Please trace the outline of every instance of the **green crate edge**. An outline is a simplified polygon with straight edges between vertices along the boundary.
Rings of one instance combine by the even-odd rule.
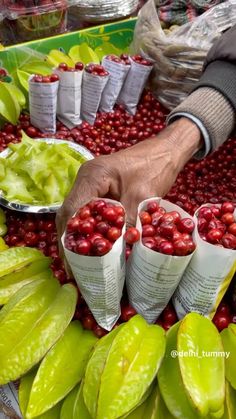
[[[90,28],[42,39],[7,47],[0,51],[0,67],[4,67],[11,73],[15,71],[25,63],[33,58],[38,59],[44,59],[46,54],[52,49],[59,49],[64,52],[67,53],[72,46],[85,42],[93,49],[100,46],[105,49],[109,49],[109,44],[121,51],[126,51],[132,41],[135,24],[137,20],[136,18],[131,18],[112,23],[100,25]]]

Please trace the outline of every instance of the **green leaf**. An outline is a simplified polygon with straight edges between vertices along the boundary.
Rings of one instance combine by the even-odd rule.
[[[1,82],[0,83],[0,115],[5,119],[15,125],[17,124],[19,118],[20,112],[20,106],[17,100],[13,94],[7,86],[6,87],[7,83]]]
[[[178,322],[168,330],[166,338],[167,338],[166,354],[160,368],[158,372],[158,381],[161,394],[167,407],[173,416],[179,419],[198,419],[197,411],[192,408],[186,395],[180,370],[178,357],[172,356],[177,350],[177,334],[180,326],[180,322]]]
[[[223,412],[225,388],[224,367],[224,358],[219,356],[219,353],[223,353],[223,347],[220,336],[214,324],[208,319],[196,313],[189,313],[182,321],[179,328],[177,340],[177,350],[187,354],[190,348],[195,353],[200,356],[189,356],[179,357],[179,363],[182,377],[185,388],[190,401],[195,408],[199,411],[202,416],[209,414],[221,417]],[[217,354],[213,355],[207,356],[207,354]]]
[[[94,351],[89,361],[86,369],[85,376],[83,391],[84,399],[86,406],[92,418],[96,418],[97,407],[97,403],[98,399],[102,373],[103,373],[107,357],[113,341],[116,336],[125,325],[122,324],[111,332],[100,339],[97,343]]]
[[[225,359],[226,378],[230,383],[232,387],[236,390],[236,364],[235,360],[236,346],[236,325],[232,324],[231,324],[225,329],[221,332],[222,343],[223,342],[224,351],[229,353],[229,357]]]
[[[13,295],[21,288],[25,285],[36,280],[41,279],[49,279],[52,277],[52,273],[50,269],[47,269],[51,262],[50,258],[43,257],[43,258],[16,272],[11,273],[0,278],[0,305],[6,304]]]
[[[8,274],[18,270],[35,261],[40,260],[44,257],[40,251],[36,249],[32,248],[24,247],[13,247],[0,254],[0,278]],[[1,318],[1,313],[0,316]]]
[[[7,88],[12,95],[15,96],[15,97],[19,104],[21,108],[24,108],[26,104],[26,99],[22,91],[13,83],[7,83]]]
[[[48,62],[39,61],[35,60],[35,61],[28,62],[28,63],[23,65],[20,69],[30,74],[34,74],[49,75],[52,73],[53,66],[47,63]]]
[[[79,321],[73,321],[68,327],[61,338],[52,348],[45,357],[38,370],[32,387],[26,417],[31,418],[40,415],[52,407],[66,396],[83,377],[84,371],[92,349],[97,340],[93,333],[89,331],[85,331],[82,327]],[[64,375],[63,380],[60,378]]]
[[[85,65],[92,62],[95,63],[100,63],[99,57],[97,55],[92,48],[89,47],[87,43],[82,43],[81,45],[77,45],[72,47],[69,52],[69,55],[73,61],[75,63],[79,61],[83,62]]]
[[[51,279],[46,281],[40,280],[36,281],[25,286],[18,291],[3,308],[0,313],[0,384],[4,384],[10,381],[17,379],[27,372],[42,359],[51,347],[60,337],[68,325],[73,316],[77,299],[77,292],[74,286],[67,284],[61,287],[56,279]]]
[[[29,79],[31,75],[30,73],[17,69],[17,76],[20,83],[23,88],[28,92],[29,92]]]
[[[225,408],[224,415],[222,419],[235,419],[236,417],[236,392],[232,387],[229,382],[226,381],[226,393]]]

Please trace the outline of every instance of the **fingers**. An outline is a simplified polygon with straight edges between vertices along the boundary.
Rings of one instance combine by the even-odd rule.
[[[156,193],[148,189],[145,184],[143,185],[139,184],[135,184],[129,188],[121,198],[121,202],[125,208],[126,212],[126,221],[127,227],[134,226],[136,225],[136,222],[138,206],[143,200],[156,196]]]

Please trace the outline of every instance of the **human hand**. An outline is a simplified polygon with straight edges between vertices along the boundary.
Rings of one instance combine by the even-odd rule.
[[[135,224],[136,214],[138,204],[143,200],[155,196],[164,196],[169,190],[173,184],[179,172],[185,164],[200,147],[201,143],[200,136],[200,132],[194,123],[185,118],[181,118],[162,131],[157,137],[147,140],[129,148],[108,156],[101,156],[82,165],[78,172],[77,178],[71,191],[65,200],[61,208],[58,212],[56,220],[59,238],[65,230],[68,219],[82,206],[88,202],[93,198],[100,197],[109,197],[119,201],[123,204],[126,210],[127,218],[127,224]]]

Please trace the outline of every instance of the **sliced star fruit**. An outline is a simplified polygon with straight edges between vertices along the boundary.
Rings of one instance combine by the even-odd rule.
[[[90,360],[85,374],[84,395],[85,403],[92,417],[98,419],[102,419],[106,417],[110,419],[114,419],[126,414],[134,408],[140,401],[156,375],[165,351],[165,337],[163,329],[155,325],[148,325],[144,319],[140,316],[136,315],[128,322],[109,340],[108,336],[104,346],[98,344]],[[91,371],[95,368],[96,372]],[[89,397],[89,390],[91,393]]]
[[[97,340],[95,336],[91,331],[87,331],[83,329],[79,321],[74,321],[68,326],[63,335],[47,354],[40,365],[33,383],[26,414],[26,419],[38,416],[50,409],[67,395],[82,379],[91,351]]]
[[[20,269],[26,266],[35,261],[42,260],[44,257],[40,251],[36,249],[32,248],[24,247],[12,247],[1,253],[0,254],[0,279],[4,276]]]
[[[226,353],[227,351],[229,355],[228,358],[225,358],[226,378],[234,389],[236,390],[236,364],[235,360],[236,348],[236,325],[231,323],[228,327],[221,332],[221,336],[223,344],[224,350]]]
[[[11,381],[18,379],[38,363],[61,336],[73,317],[77,300],[77,290],[73,285],[67,284],[61,287],[55,278],[45,280],[41,279],[30,283],[21,288],[0,311],[0,384],[5,384]]]
[[[42,258],[17,271],[4,276],[0,280],[0,305],[6,304],[13,295],[21,288],[25,285],[36,280],[41,279],[49,279],[52,277],[52,273],[50,269],[48,269],[52,259],[45,257]]]
[[[186,393],[192,406],[198,410],[199,414],[203,417],[208,415],[213,418],[219,418],[223,415],[224,409],[225,387],[225,376],[224,359],[221,355],[224,350],[220,336],[214,324],[208,319],[197,313],[188,313],[180,324],[177,337],[177,348],[178,352],[188,353],[190,349],[199,356],[179,356],[179,363],[184,386],[186,390]]]
[[[160,368],[158,372],[158,381],[161,394],[168,409],[175,418],[180,419],[195,419],[199,418],[197,413],[197,409],[192,408],[186,393],[181,374],[178,357],[174,355],[177,353],[177,336],[180,326],[180,322],[178,322],[168,330],[166,337],[167,338],[166,353]]]

